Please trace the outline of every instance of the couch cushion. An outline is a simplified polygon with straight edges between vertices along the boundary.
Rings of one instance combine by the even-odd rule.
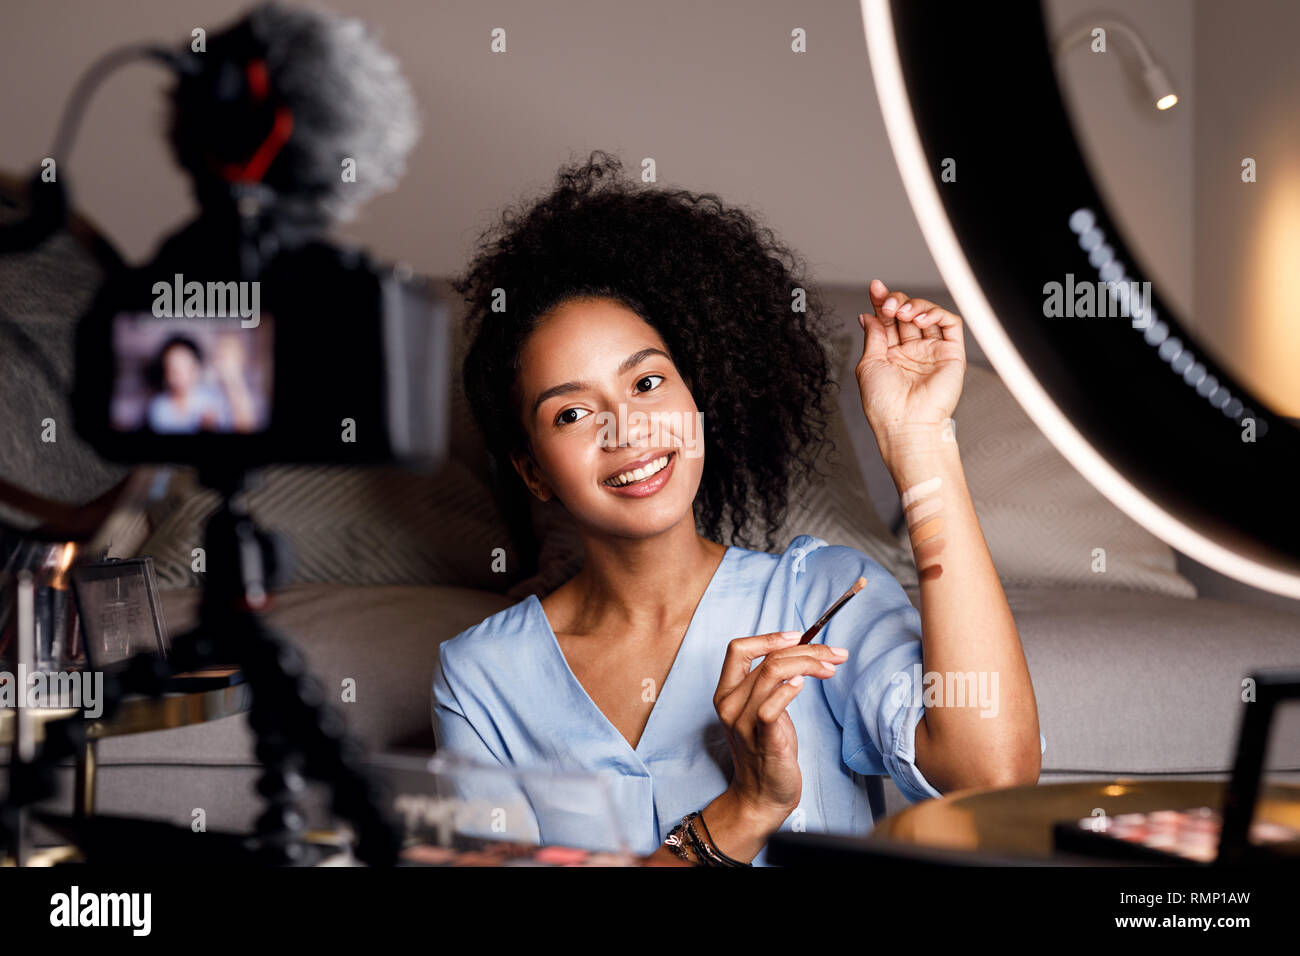
[[[347,585],[443,585],[496,591],[517,577],[514,546],[486,485],[463,460],[453,458],[433,477],[392,467],[275,466],[265,469],[247,497],[248,507],[259,525],[282,536],[291,549],[292,560],[287,584],[332,583]],[[204,526],[220,501],[216,493],[197,486],[189,469],[177,473],[165,499],[155,508],[162,516],[139,552],[154,558],[161,586],[194,587],[200,575],[192,570],[192,549],[202,546]],[[493,548],[504,548],[506,574],[493,571]]]
[[[1255,669],[1294,668],[1300,649],[1300,616],[1211,599],[1188,600],[1164,595],[1122,590],[1006,589],[1031,673],[1045,746],[1042,774],[1095,773],[1218,773],[1231,771],[1242,712],[1242,680]],[[1275,718],[1268,766],[1281,770],[1300,770],[1300,705],[1281,708]],[[919,592],[909,588],[908,595],[919,608]]]

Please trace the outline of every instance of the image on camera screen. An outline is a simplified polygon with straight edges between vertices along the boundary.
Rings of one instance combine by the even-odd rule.
[[[273,359],[272,344],[273,322],[264,313],[255,327],[244,327],[241,318],[156,317],[147,312],[118,314],[113,319],[112,344],[115,367],[110,410],[111,427],[118,432],[150,432],[160,434],[230,434],[262,432],[268,427],[271,412]]]

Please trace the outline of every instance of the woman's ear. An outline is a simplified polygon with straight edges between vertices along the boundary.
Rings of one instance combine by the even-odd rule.
[[[549,485],[541,475],[536,463],[530,453],[516,451],[511,453],[511,461],[513,466],[526,486],[533,495],[543,502],[548,501],[553,496],[553,492]]]

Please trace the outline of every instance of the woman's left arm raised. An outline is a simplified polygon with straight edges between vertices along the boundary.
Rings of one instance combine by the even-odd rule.
[[[902,500],[920,584],[925,715],[916,727],[915,760],[926,779],[942,792],[971,788],[1036,783],[1042,761],[1035,696],[1016,626],[976,516],[958,452],[952,415],[960,395],[966,362],[962,318],[926,300],[910,298],[876,280],[869,286],[874,315],[861,315],[865,348],[856,370],[865,413]]]

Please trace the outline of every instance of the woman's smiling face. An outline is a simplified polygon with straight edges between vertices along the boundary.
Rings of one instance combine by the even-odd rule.
[[[612,299],[568,299],[541,319],[522,349],[517,390],[522,427],[531,444],[532,456],[513,456],[516,469],[533,492],[546,499],[555,494],[580,526],[599,533],[638,538],[661,533],[688,516],[694,529],[693,505],[703,470],[703,431],[695,401],[658,333],[635,312]]]

